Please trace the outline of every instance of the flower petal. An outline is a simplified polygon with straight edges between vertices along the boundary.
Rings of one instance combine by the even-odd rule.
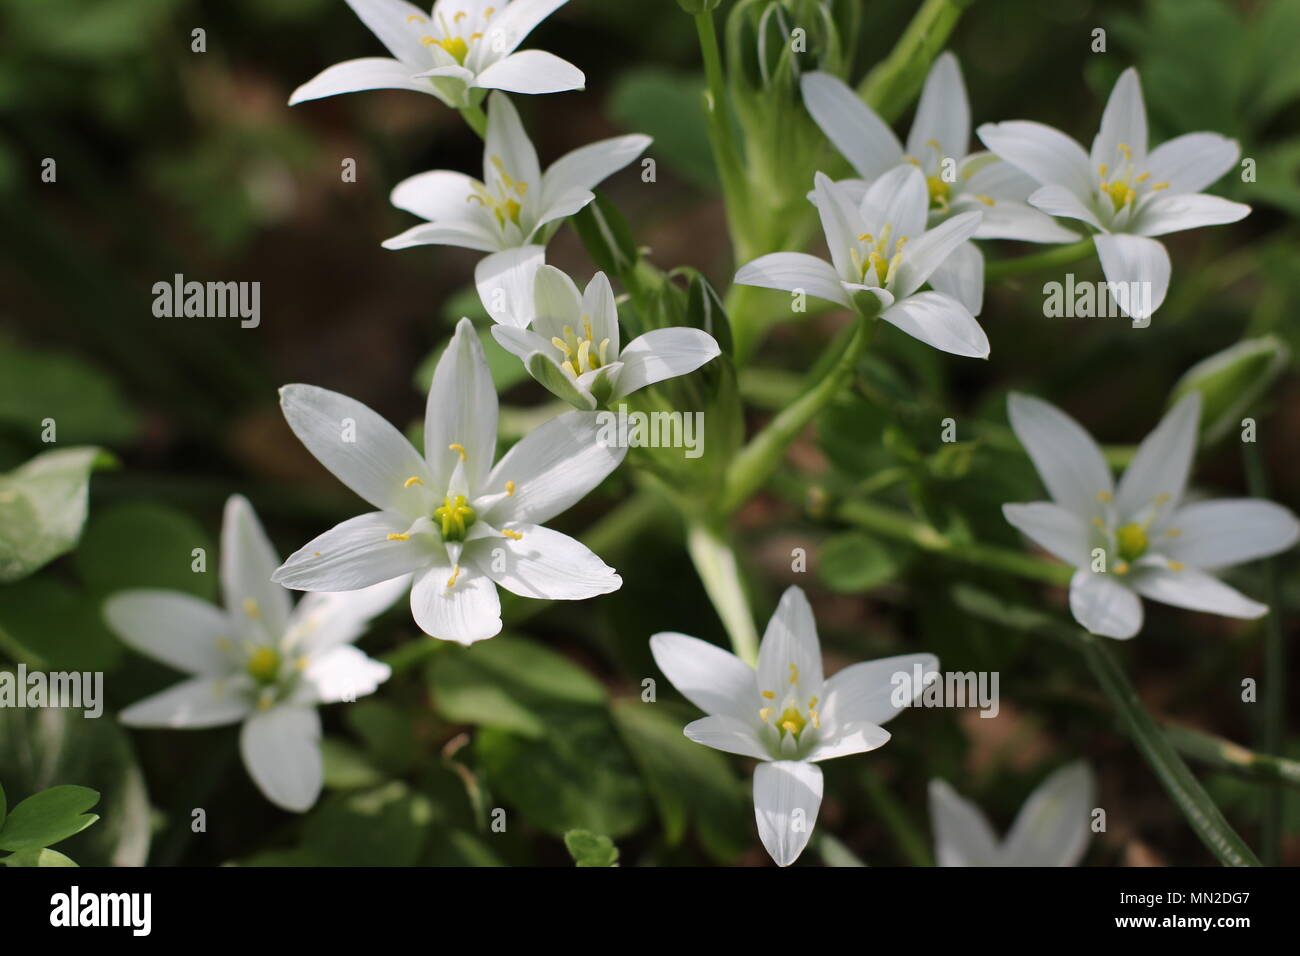
[[[376,57],[369,57],[343,61],[327,68],[312,79],[296,88],[289,98],[288,105],[292,106],[307,101],[345,93],[383,89],[399,89],[435,95],[435,91],[428,81],[412,74],[412,68],[395,59]]]
[[[552,338],[567,338],[564,333],[565,327],[579,328],[583,312],[582,294],[572,279],[560,269],[550,265],[539,268],[534,280],[533,295],[535,318],[533,328],[546,342],[549,352]]]
[[[1010,121],[980,126],[976,133],[987,148],[1043,185],[1057,184],[1065,187],[1081,198],[1089,195],[1093,185],[1093,172],[1088,155],[1074,139],[1051,127],[1033,121]]]
[[[929,806],[935,842],[935,856],[938,867],[973,867],[1001,865],[1002,856],[998,838],[984,815],[975,804],[962,798],[944,781],[936,779],[930,781],[928,792]]]
[[[431,637],[467,645],[495,636],[501,629],[500,602],[496,586],[489,578],[465,569],[456,577],[454,585],[448,588],[454,569],[444,565],[436,565],[415,576],[410,599],[412,612],[417,625]]]
[[[1090,530],[1086,521],[1079,515],[1057,504],[1049,502],[1036,502],[1025,504],[1003,504],[1002,511],[1007,520],[1034,543],[1070,566],[1079,567],[1087,565],[1090,559],[1089,542]]]
[[[1172,193],[1197,193],[1220,178],[1236,165],[1240,154],[1239,142],[1211,132],[1196,132],[1179,136],[1160,145],[1149,153],[1146,166],[1154,182],[1168,182]]]
[[[822,771],[816,765],[800,761],[761,762],[754,771],[753,789],[756,818],[760,839],[768,853],[778,866],[789,866],[799,857],[809,841],[820,807],[823,789]]]
[[[1093,169],[1106,164],[1112,169],[1129,157],[1137,167],[1142,168],[1147,152],[1148,131],[1146,113],[1138,74],[1136,68],[1128,67],[1119,77],[1110,95],[1102,117],[1098,133],[1093,142],[1090,157]]]
[[[476,193],[476,181],[462,173],[446,170],[432,170],[406,178],[390,191],[390,201],[393,206],[430,221],[451,222],[469,219],[470,214],[478,208],[469,201]]]
[[[840,670],[826,681],[821,711],[824,725],[845,723],[883,725],[913,704],[938,672],[939,660],[932,654],[909,654],[854,664]],[[907,698],[905,703],[900,700],[900,689],[907,689],[901,696]],[[920,682],[915,679],[920,668]]]
[[[1092,633],[1117,639],[1133,638],[1142,629],[1143,611],[1140,599],[1132,590],[1116,581],[1114,575],[1092,572],[1087,568],[1079,568],[1072,577],[1069,595],[1071,611],[1077,622]]]
[[[1064,186],[1053,184],[1039,187],[1028,198],[1028,204],[1047,215],[1082,221],[1098,229],[1103,228],[1096,214],[1088,203],[1084,202],[1077,194]]]
[[[1071,417],[1049,403],[1023,394],[1013,393],[1008,398],[1009,419],[1014,432],[1031,459],[1051,497],[1058,505],[1086,519],[1100,515],[1102,499],[1113,492],[1113,478],[1100,449],[1088,433]]]
[[[1175,507],[1182,498],[1196,447],[1201,403],[1199,391],[1192,390],[1162,418],[1156,428],[1143,439],[1119,483],[1115,502],[1122,518],[1134,517],[1154,503]]]
[[[520,538],[487,538],[474,542],[472,551],[467,547],[465,560],[474,564],[480,572],[511,592],[526,597],[545,600],[582,600],[617,590],[623,584],[619,575],[584,544],[565,534],[535,524],[513,525],[510,530],[520,534]]]
[[[273,707],[253,715],[244,723],[240,738],[241,755],[251,777],[268,800],[287,810],[301,813],[311,808],[319,796],[323,781],[323,761],[320,747],[321,725],[314,707],[286,706]]]
[[[851,302],[834,267],[823,260],[805,253],[779,252],[762,256],[741,267],[733,280],[739,284],[805,294],[847,307],[851,307]]]
[[[1158,550],[1168,557],[1198,569],[1213,570],[1280,553],[1290,549],[1300,537],[1300,526],[1294,513],[1281,505],[1256,499],[1220,499],[1192,503],[1178,510],[1170,520],[1171,530],[1176,529],[1176,536],[1165,539]]]
[[[863,179],[874,180],[903,160],[903,148],[890,127],[840,79],[825,72],[809,72],[801,78],[801,88],[805,106],[822,131]]]
[[[495,459],[498,413],[497,393],[478,337],[469,318],[461,318],[451,341],[437,363],[427,399],[425,425],[425,452],[431,488],[436,496],[449,487],[452,474],[458,463],[463,463],[465,477],[473,494],[479,493]]]
[[[891,736],[889,732],[878,726],[868,722],[853,721],[837,723],[835,737],[822,739],[806,759],[811,762],[817,762],[838,757],[875,750],[887,743]]]
[[[244,621],[250,618],[260,621],[267,633],[278,639],[287,627],[291,609],[291,599],[285,588],[270,581],[280,561],[248,501],[240,495],[233,495],[226,501],[221,534],[220,573],[224,603],[232,621]]]
[[[214,676],[228,673],[230,662],[220,648],[220,640],[234,641],[238,636],[234,622],[219,608],[198,598],[184,593],[157,589],[138,589],[118,592],[107,599],[103,609],[104,617],[111,629],[127,646],[187,674]]]
[[[984,285],[984,257],[975,243],[968,241],[959,245],[928,277],[933,290],[946,294],[960,302],[972,316],[978,316],[982,308]]]
[[[934,228],[926,231],[907,245],[890,290],[899,299],[907,297],[921,286],[958,248],[975,234],[983,214],[973,211],[955,215]]]
[[[311,658],[302,678],[310,689],[314,700],[320,703],[352,701],[375,692],[391,675],[391,668],[386,664],[372,659],[351,644],[343,644]]]
[[[1085,763],[1077,762],[1066,766],[1050,775],[1028,798],[1018,814],[1004,845],[1005,866],[1064,867],[1077,865],[1086,851],[1091,833],[1091,815],[1094,807],[1095,789],[1092,773]]]
[[[729,652],[715,645],[697,638],[674,632],[660,632],[650,638],[650,648],[656,664],[676,689],[693,704],[708,714],[729,716],[738,720],[751,721],[757,717],[759,696],[754,669]]]
[[[542,178],[542,204],[543,208],[571,193],[591,190],[610,176],[628,165],[649,147],[652,141],[650,136],[633,134],[605,139],[574,150],[559,159],[547,169]]]
[[[526,245],[492,254],[480,260],[475,269],[475,283],[482,304],[494,322],[520,330],[527,328],[535,316],[533,294],[534,279],[539,267],[544,264],[545,247],[537,245]]]
[[[406,541],[389,536],[406,534],[410,525],[403,517],[386,512],[371,512],[345,521],[315,538],[290,556],[274,574],[273,579],[285,587],[300,590],[335,592],[356,590],[401,577],[427,565],[443,552],[431,535],[412,534]]]
[[[1251,212],[1250,206],[1211,195],[1161,193],[1154,196],[1142,205],[1132,226],[1133,231],[1144,236],[1156,236],[1194,228],[1231,223],[1241,220]]]
[[[987,337],[980,325],[959,301],[940,292],[931,291],[912,295],[894,304],[881,314],[881,318],[913,337],[941,351],[968,357],[987,358],[990,348]]]
[[[418,31],[412,28],[412,16],[419,22],[425,19],[424,11],[405,0],[345,0],[358,17],[397,59],[410,64],[418,64],[428,60],[428,53],[420,42]]]
[[[887,225],[892,227],[894,237],[899,240],[907,239],[915,245],[909,247],[904,262],[910,261],[915,248],[925,230],[930,199],[925,177],[921,170],[909,164],[903,164],[887,172],[869,186],[859,202],[859,209],[866,232],[879,235]],[[857,246],[856,237],[860,234],[850,230],[850,245]],[[843,187],[833,184],[837,193],[844,194]]]
[[[907,142],[907,153],[920,160],[933,151],[932,142],[938,144],[940,156],[958,159],[966,155],[971,125],[969,104],[958,61],[952,53],[945,52],[936,58],[927,75]]]
[[[508,247],[503,237],[484,223],[469,220],[423,223],[412,227],[382,242],[383,249],[398,250],[423,245],[447,245],[491,253]]]
[[[822,173],[816,172],[814,178],[815,203],[836,274],[840,279],[850,281],[861,281],[861,275],[858,265],[854,263],[851,251],[859,248],[861,244],[858,237],[871,231],[865,223],[857,204],[852,203],[849,191],[837,185]]]
[[[490,490],[505,489],[507,482],[513,482],[514,492],[494,504],[483,517],[496,527],[520,523],[543,523],[575,504],[617,468],[628,449],[601,442],[602,427],[596,412],[571,411],[559,416],[533,430],[510,449],[493,470],[486,484]]]
[[[405,514],[412,500],[404,486],[409,477],[418,477],[427,484],[429,475],[424,461],[402,434],[387,421],[363,404],[344,395],[311,385],[293,384],[280,389],[281,406],[286,420],[293,432],[322,465],[353,491],[377,508]]]
[[[1112,296],[1123,311],[1136,320],[1146,320],[1161,306],[1168,289],[1171,267],[1168,254],[1164,246],[1157,240],[1140,236],[1121,234],[1096,234],[1093,239]]]
[[[1253,600],[1211,575],[1189,568],[1178,570],[1160,567],[1144,567],[1134,575],[1133,588],[1144,596],[1159,602],[1181,608],[1243,619],[1256,619],[1268,613],[1268,606]]]
[[[982,219],[975,235],[975,239],[1006,239],[1038,243],[1068,243],[1077,241],[1083,236],[1057,222],[1049,215],[1025,202],[1009,199],[996,199],[992,206],[982,206]]]
[[[535,149],[524,128],[514,104],[503,93],[493,92],[488,98],[489,113],[484,146],[484,182],[489,184],[504,171],[516,182],[523,182],[528,190],[540,190],[542,176]],[[525,193],[522,201],[526,203],[532,198]]]
[[[756,734],[752,720],[747,721],[724,715],[712,715],[690,722],[683,730],[684,736],[697,743],[721,751],[762,760],[768,760],[770,755]]]
[[[294,609],[284,642],[290,650],[305,653],[309,656],[322,653],[339,645],[349,643],[360,637],[371,620],[386,611],[409,590],[411,583],[409,575],[403,575],[365,588],[336,592],[314,592],[306,594]]]
[[[200,677],[184,681],[128,707],[119,714],[118,720],[126,726],[141,727],[163,727],[177,729],[209,728],[227,725],[244,719],[252,709],[250,694],[251,680],[238,677]]]
[[[475,84],[479,87],[523,94],[541,94],[583,89],[585,85],[585,77],[582,71],[572,64],[548,52],[537,50],[529,50],[514,53],[493,64],[478,74]]]
[[[569,0],[510,0],[494,19],[488,21],[484,43],[492,52],[508,54],[517,48],[539,23]]]
[[[757,675],[760,690],[769,690],[782,694],[789,684],[796,684],[810,695],[822,694],[823,676],[821,653],[812,609],[802,589],[794,585],[787,588],[768,624],[760,644]]]
[[[652,330],[631,341],[618,358],[624,364],[616,378],[612,399],[621,398],[645,386],[694,371],[720,354],[720,348],[712,336],[700,329],[680,327]]]

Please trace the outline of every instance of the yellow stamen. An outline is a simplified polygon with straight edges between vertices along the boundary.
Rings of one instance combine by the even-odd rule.
[[[391,541],[407,541],[411,537],[409,533],[388,533],[386,540]]]
[[[446,584],[446,589],[451,589],[456,583],[461,572],[459,564],[454,566],[453,571]]]
[[[978,194],[973,197],[978,201],[988,207],[992,207],[996,205],[996,201],[991,197],[982,194]]]
[[[242,605],[246,615],[250,618],[257,619],[260,617],[260,609],[257,602],[254,598],[248,597],[243,600]]]
[[[451,443],[448,447],[449,449],[457,452],[461,461],[467,461],[467,455],[464,446],[458,443]]]
[[[259,646],[251,653],[247,666],[247,673],[260,683],[267,684],[274,682],[278,676],[281,662],[280,656],[273,648],[266,646]]]
[[[1169,569],[1175,571],[1180,571],[1185,570],[1185,566],[1183,563],[1170,560],[1168,564]]]
[[[1114,572],[1121,575],[1126,574],[1129,570],[1129,565],[1126,563],[1121,561],[1114,566]]]
[[[770,722],[770,717],[773,711],[773,708],[762,708],[759,712],[760,719],[765,722]]]
[[[1152,185],[1151,188],[1153,190],[1162,190],[1170,187],[1170,183],[1166,182],[1161,182]]]
[[[505,490],[507,497],[513,497],[516,489],[516,485],[514,481],[507,481],[505,484]]]
[[[502,529],[501,533],[508,538],[515,540],[522,540],[523,534],[517,531],[509,529]]]
[[[791,671],[791,675],[789,679],[789,683],[797,683],[799,678],[799,673],[797,665],[792,662],[789,666]]]
[[[770,700],[775,698],[775,693],[771,691],[762,691],[760,695],[766,699]]]
[[[1097,493],[1096,497],[1099,502],[1106,503],[1110,502],[1112,500],[1113,496],[1111,492],[1102,490]]]
[[[1177,528],[1171,528],[1165,531],[1165,535],[1169,537],[1179,537],[1182,533],[1181,529]]]
[[[414,485],[422,485],[425,483],[417,476],[412,476],[405,480],[402,488],[409,488]]]
[[[418,14],[411,14],[406,17],[406,23],[423,23],[427,22],[427,18]]]
[[[448,495],[441,506],[434,511],[433,517],[439,520],[441,525],[441,533],[444,540],[459,541],[464,539],[467,529],[475,521],[475,512],[468,504],[466,495]]]

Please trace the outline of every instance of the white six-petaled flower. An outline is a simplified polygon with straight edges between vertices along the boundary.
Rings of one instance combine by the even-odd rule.
[[[1275,503],[1253,499],[1229,499],[1185,502],[1185,491],[1196,445],[1200,412],[1200,393],[1192,391],[1172,408],[1152,433],[1143,440],[1116,488],[1101,449],[1076,421],[1045,401],[1016,393],[1009,397],[1010,422],[1053,500],[1002,506],[1007,520],[1043,549],[1076,568],[1070,586],[1070,606],[1075,619],[1092,633],[1119,639],[1133,638],[1142,628],[1143,610],[1139,595],[1173,606],[1240,618],[1258,618],[1269,610],[1207,572],[1285,551],[1300,537],[1300,525],[1291,511]]]
[[[861,179],[840,181],[861,196],[871,182],[903,162],[922,170],[929,195],[929,225],[934,226],[958,213],[977,210],[984,214],[972,239],[1007,239],[1041,243],[1073,242],[1081,237],[1025,202],[1038,185],[1033,179],[988,152],[967,153],[971,124],[969,103],[956,56],[946,52],[937,58],[927,77],[905,148],[889,127],[852,89],[834,75],[810,71],[801,80],[804,104],[824,134],[853,167]],[[979,315],[983,300],[984,260],[978,248],[969,240],[956,248],[928,279],[933,288],[957,298],[974,315]]]
[[[408,582],[398,580],[351,592],[311,594],[292,608],[289,592],[269,579],[279,560],[247,500],[235,495],[226,503],[221,537],[220,574],[224,608],[184,593],[153,589],[122,591],[108,599],[103,612],[110,627],[128,646],[192,676],[185,681],[128,707],[119,717],[124,724],[143,727],[204,728],[243,722],[240,743],[244,764],[267,799],[286,809],[303,813],[315,803],[323,783],[318,704],[352,700],[371,693],[391,674],[388,667],[351,646],[372,618],[394,603]]]
[[[347,0],[349,5],[391,53],[393,57],[369,57],[345,61],[330,67],[292,92],[289,105],[343,93],[380,89],[402,89],[429,94],[457,109],[476,106],[487,88],[532,95],[581,89],[586,81],[580,69],[552,54],[537,50],[514,52],[532,30],[567,0],[438,0],[428,14],[404,0]]]
[[[721,353],[715,339],[703,330],[686,327],[653,329],[621,347],[617,306],[612,288],[604,272],[597,272],[582,293],[567,273],[543,263],[544,251],[540,246],[525,246],[482,259],[476,271],[476,283],[481,300],[495,323],[491,331],[501,346],[521,359],[534,377],[558,397],[581,409],[591,409],[663,380],[690,373]]]
[[[937,673],[938,659],[929,654],[907,655],[851,665],[825,680],[821,652],[811,607],[800,587],[788,587],[766,629],[760,646],[757,670],[718,646],[680,633],[657,633],[651,639],[651,650],[658,666],[680,693],[710,716],[692,722],[683,731],[688,738],[712,748],[758,759],[753,785],[756,819],[761,842],[778,866],[791,865],[806,848],[822,799],[822,774],[817,761],[873,750],[887,742],[890,735],[881,725],[899,714],[898,674],[910,681],[916,667],[925,675]],[[924,686],[914,686],[908,705],[923,692]]]
[[[482,182],[460,172],[436,170],[418,174],[399,183],[390,194],[393,205],[427,220],[382,243],[386,249],[399,249],[428,244],[452,245],[491,253],[539,241],[544,245],[549,236],[546,227],[578,212],[594,199],[593,187],[634,160],[652,141],[647,135],[631,134],[599,141],[567,153],[542,173],[535,150],[511,101],[503,94],[495,93],[490,96]]]
[[[1251,212],[1249,206],[1201,193],[1236,164],[1241,149],[1237,142],[1215,133],[1201,132],[1182,135],[1148,151],[1147,119],[1137,70],[1129,68],[1120,76],[1108,101],[1089,155],[1071,136],[1031,120],[981,125],[977,134],[989,149],[1042,184],[1029,198],[1029,202],[1048,214],[1078,220],[1096,229],[1094,242],[1105,277],[1117,290],[1116,303],[1134,319],[1148,319],[1164,301],[1172,268],[1167,251],[1154,237],[1187,229],[1236,222]]]
[[[929,802],[935,841],[936,865],[947,867],[1063,867],[1077,865],[1086,851],[1089,839],[1095,789],[1092,772],[1086,764],[1077,761],[1052,773],[1028,798],[1018,814],[1006,839],[1000,840],[979,808],[961,797],[944,781],[936,779],[929,784]]]
[[[912,166],[903,164],[880,176],[858,197],[852,187],[835,183],[822,173],[815,173],[814,197],[833,265],[806,253],[782,252],[765,255],[743,266],[734,277],[737,283],[810,295],[881,318],[924,343],[953,354],[983,358],[989,356],[988,338],[969,310],[957,298],[939,291],[917,291],[950,256],[977,231],[983,213],[974,210],[957,214],[932,229],[926,229],[930,199],[923,172]]]
[[[288,424],[313,455],[341,481],[378,510],[343,522],[297,550],[272,576],[279,584],[299,590],[349,590],[414,573],[410,602],[415,622],[432,637],[468,644],[494,636],[501,628],[498,585],[525,598],[580,600],[618,589],[621,578],[582,543],[541,525],[580,500],[619,465],[627,449],[600,445],[596,413],[573,411],[545,423],[518,442],[494,466],[498,419],[497,395],[477,336],[469,319],[462,319],[436,368],[429,392],[424,430],[425,455],[420,455],[401,432],[361,403],[337,393],[307,385],[288,385],[281,390],[281,405]]]

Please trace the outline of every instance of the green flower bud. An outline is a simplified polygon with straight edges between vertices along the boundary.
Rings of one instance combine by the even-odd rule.
[[[1259,338],[1244,340],[1201,361],[1189,369],[1176,384],[1170,396],[1171,406],[1193,390],[1200,391],[1202,400],[1201,431],[1205,444],[1217,441],[1239,425],[1242,417],[1284,370],[1289,360],[1289,349],[1280,339],[1270,335]]]

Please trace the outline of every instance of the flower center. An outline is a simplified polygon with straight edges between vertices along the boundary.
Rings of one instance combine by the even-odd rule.
[[[570,326],[564,326],[563,337],[558,336],[552,337],[551,342],[565,357],[560,366],[570,377],[576,378],[587,372],[597,370],[607,363],[608,336],[597,345],[594,340],[590,317],[583,315],[582,320],[583,334],[580,338]]]
[[[857,237],[862,246],[850,248],[851,259],[865,284],[883,287],[893,280],[903,257],[903,247],[908,241],[908,237],[900,237],[894,242],[892,235],[893,229],[892,224],[886,223],[882,229],[879,237],[874,237],[867,232]]]
[[[466,27],[461,23],[471,15],[465,11],[457,11],[449,16],[439,13],[436,29],[441,31],[441,37],[425,34],[420,36],[420,42],[427,47],[439,46],[460,65],[464,64],[473,43],[485,35],[481,32],[475,31],[466,35],[461,32]],[[409,14],[406,22],[423,26],[429,23],[428,18],[419,14]],[[483,12],[483,21],[489,20],[495,8],[489,7]]]
[[[446,541],[463,541],[467,531],[476,519],[474,510],[468,506],[466,495],[444,496],[443,504],[434,511],[433,517],[440,522],[442,538]]]
[[[1153,191],[1168,188],[1169,183],[1161,182],[1145,186],[1150,177],[1150,172],[1137,173],[1133,161],[1130,147],[1126,144],[1119,144],[1116,148],[1120,158],[1113,168],[1107,164],[1101,164],[1098,169],[1099,175],[1099,193],[1110,197],[1114,213],[1118,212],[1138,199],[1141,190],[1146,189]]]
[[[281,662],[281,656],[272,647],[262,645],[256,648],[250,655],[246,668],[248,674],[260,684],[267,685],[274,684],[278,678]]]
[[[932,208],[947,209],[952,185],[939,176],[927,176],[926,181]]]
[[[1147,551],[1149,544],[1145,528],[1141,525],[1131,523],[1119,527],[1116,532],[1116,539],[1120,557],[1126,562],[1131,562],[1139,558]]]
[[[501,227],[505,226],[508,221],[520,226],[521,201],[526,195],[528,184],[521,180],[515,180],[507,172],[503,162],[499,157],[494,156],[489,159],[497,174],[493,192],[482,182],[473,182],[473,192],[467,197],[467,201],[476,201],[492,211]]]
[[[818,700],[816,696],[808,698],[806,710],[801,707],[791,691],[785,699],[779,715],[773,723],[772,717],[777,708],[767,706],[759,709],[759,717],[764,723],[773,724],[777,728],[779,738],[783,739],[788,734],[797,741],[807,725],[811,723],[814,729],[820,729],[820,714],[817,708]],[[776,692],[766,690],[761,692],[761,696],[768,701],[776,700]],[[789,683],[796,684],[798,679],[797,667],[791,663],[792,678]]]

